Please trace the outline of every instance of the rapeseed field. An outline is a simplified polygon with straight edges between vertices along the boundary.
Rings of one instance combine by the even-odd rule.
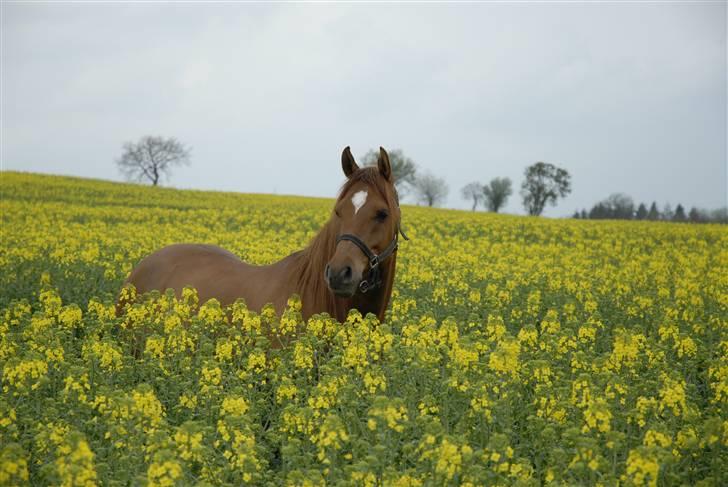
[[[225,311],[215,302],[200,303],[190,288],[180,300],[162,293],[133,306],[122,319],[114,315],[115,296],[128,272],[145,254],[176,241],[220,244],[250,263],[271,263],[304,246],[329,217],[334,200],[161,189],[77,179],[3,172],[0,176],[2,243],[0,249],[0,485],[356,485],[360,486],[525,485],[726,485],[728,481],[728,229],[724,226],[635,222],[558,220],[403,207],[403,225],[412,240],[400,244],[394,295],[384,323],[352,311],[344,324],[322,315],[301,324],[299,300],[293,295],[283,317],[268,309],[254,314],[240,301]],[[269,347],[269,334],[296,338],[281,350]]]

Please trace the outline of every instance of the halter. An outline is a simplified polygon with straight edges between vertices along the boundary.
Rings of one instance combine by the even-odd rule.
[[[400,233],[405,240],[410,240],[398,224],[394,237],[387,247],[380,254],[374,254],[372,250],[357,236],[352,234],[344,234],[337,236],[337,246],[340,241],[345,240],[354,243],[368,258],[370,267],[368,274],[368,279],[364,279],[359,283],[359,288],[362,293],[366,293],[370,289],[379,287],[382,285],[380,263],[384,261],[391,256],[398,247],[398,236]]]

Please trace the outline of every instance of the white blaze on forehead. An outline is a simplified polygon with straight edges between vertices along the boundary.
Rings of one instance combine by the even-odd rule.
[[[363,207],[366,202],[368,194],[367,190],[363,190],[356,193],[352,196],[351,201],[354,207],[355,211],[355,216],[359,210]]]

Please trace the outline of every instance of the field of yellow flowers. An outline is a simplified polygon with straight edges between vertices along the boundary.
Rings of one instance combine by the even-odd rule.
[[[320,315],[309,320],[287,348],[270,349],[266,330],[290,335],[301,321],[295,296],[281,318],[269,309],[253,314],[240,301],[225,311],[216,302],[200,303],[191,289],[179,300],[163,293],[134,306],[122,319],[114,316],[115,297],[125,276],[141,257],[168,243],[193,241],[219,244],[253,263],[270,263],[304,246],[329,216],[333,200],[161,189],[77,179],[3,172],[0,176],[2,246],[0,250],[0,484],[81,485],[399,485],[726,485],[728,481],[728,229],[724,226],[629,222],[555,220],[403,207],[403,224],[412,241],[400,243],[395,291],[385,323],[353,312],[344,324]]]

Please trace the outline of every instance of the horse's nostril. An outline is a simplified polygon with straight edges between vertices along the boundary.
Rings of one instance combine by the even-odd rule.
[[[352,270],[350,266],[346,266],[344,270],[343,275],[344,279],[349,280],[351,279],[352,275]]]

